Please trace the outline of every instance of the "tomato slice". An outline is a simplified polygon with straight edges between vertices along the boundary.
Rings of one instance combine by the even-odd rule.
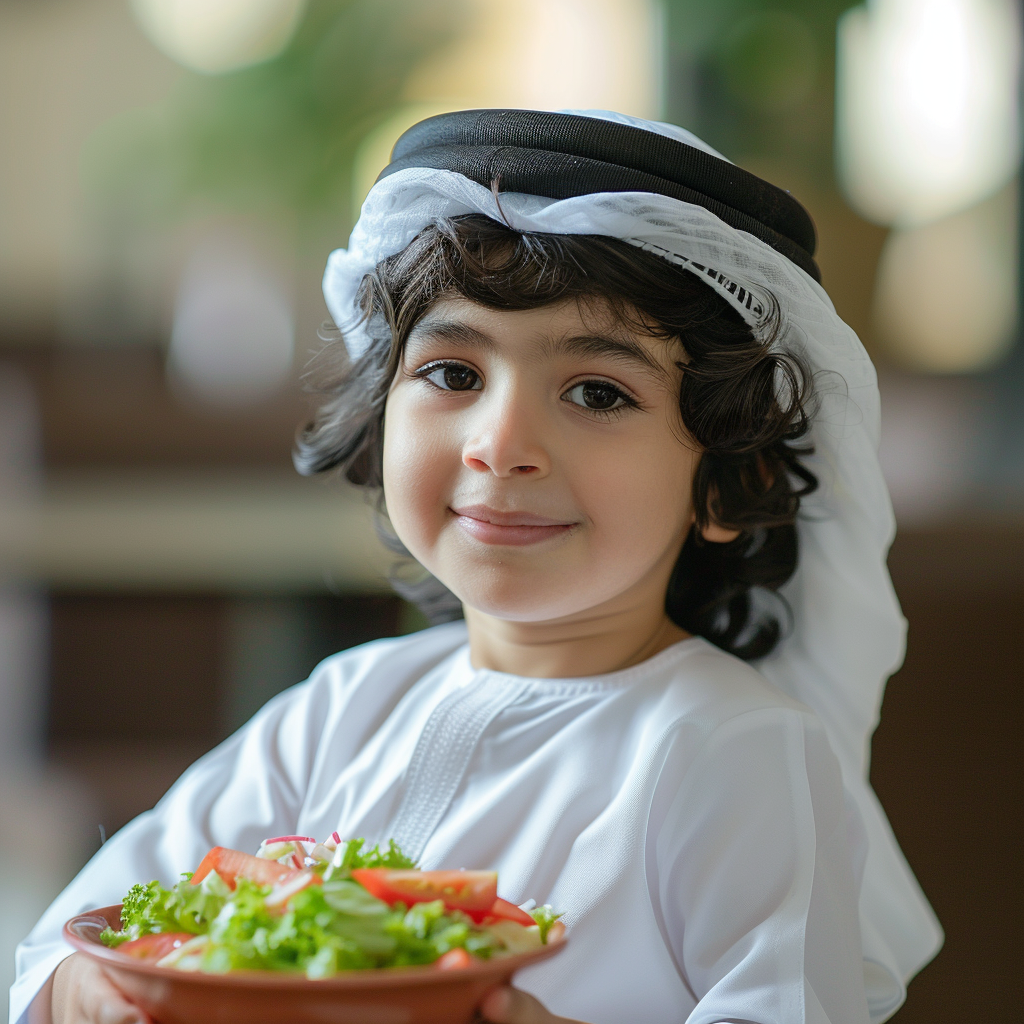
[[[196,936],[188,933],[153,933],[124,943],[117,947],[117,952],[145,961],[157,961]]]
[[[215,871],[233,890],[236,886],[237,879],[242,878],[252,881],[260,885],[277,885],[302,873],[295,868],[283,865],[239,851],[221,847],[215,847],[208,852],[192,877],[191,884],[199,884],[211,871]]]
[[[352,876],[373,895],[389,904],[401,902],[407,905],[443,899],[446,909],[461,910],[476,920],[482,920],[491,910],[497,898],[497,873],[484,871],[426,871],[378,868],[353,869]]]
[[[527,927],[531,927],[536,923],[530,915],[514,904],[508,901],[498,897],[488,912],[487,918],[513,921]]]
[[[444,954],[435,961],[433,966],[437,969],[444,970],[463,969],[472,965],[472,956],[463,948],[457,947],[450,950]]]

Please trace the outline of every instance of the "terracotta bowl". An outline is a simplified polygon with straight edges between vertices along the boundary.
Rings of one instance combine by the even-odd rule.
[[[119,989],[160,1024],[262,1024],[268,1022],[294,1024],[466,1024],[473,1020],[475,1008],[488,990],[509,981],[517,970],[558,954],[567,943],[564,937],[553,939],[540,950],[477,962],[463,969],[437,970],[430,965],[345,972],[328,979],[310,980],[303,976],[267,971],[237,971],[220,975],[177,971],[134,959],[102,945],[98,936],[105,926],[120,928],[120,904],[76,916],[64,926],[64,937],[75,949],[100,964]]]

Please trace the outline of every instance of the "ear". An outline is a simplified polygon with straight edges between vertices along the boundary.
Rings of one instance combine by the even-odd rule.
[[[709,521],[705,527],[698,531],[705,542],[712,543],[729,543],[741,535],[741,530],[725,526],[714,520],[713,516],[714,498],[714,493],[709,503]],[[696,517],[694,513],[692,522],[696,525]]]
[[[740,530],[727,527],[714,522],[709,522],[707,526],[700,531],[701,535],[706,542],[713,543],[727,543],[736,539],[741,534]]]

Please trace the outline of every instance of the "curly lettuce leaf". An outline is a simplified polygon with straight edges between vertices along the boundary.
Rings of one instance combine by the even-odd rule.
[[[195,935],[204,934],[232,895],[231,888],[215,873],[211,873],[198,885],[191,885],[191,873],[186,873],[172,888],[167,889],[158,881],[133,885],[124,899],[121,914],[122,930],[105,929],[100,937],[105,944],[112,947],[147,934],[165,932],[185,932]]]
[[[123,931],[116,931],[108,925],[101,933],[99,937],[101,942],[110,948],[115,948],[120,945],[129,940],[129,936]]]
[[[361,868],[415,869],[418,865],[415,861],[404,854],[401,849],[393,840],[389,840],[387,848],[382,851],[378,843],[364,852],[365,838],[354,838],[344,842],[339,848],[344,847],[340,868],[346,871]]]

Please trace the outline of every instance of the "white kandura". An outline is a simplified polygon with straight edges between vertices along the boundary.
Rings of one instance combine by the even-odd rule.
[[[857,896],[865,839],[854,804],[844,802],[839,765],[817,718],[742,662],[699,638],[685,639],[636,667],[594,677],[537,680],[472,668],[462,622],[397,639],[375,642],[329,658],[309,679],[271,701],[250,723],[194,765],[156,806],[115,835],[49,909],[19,951],[11,1021],[21,1021],[30,1001],[70,948],[59,937],[63,922],[76,913],[120,901],[131,883],[156,878],[170,884],[216,844],[254,852],[266,836],[285,834],[364,836],[375,843],[397,834],[420,855],[424,868],[490,868],[499,871],[499,894],[519,904],[529,898],[563,909],[571,940],[565,953],[516,977],[555,1013],[599,1024],[623,1024],[642,1006],[645,1024],[707,1024],[733,1018],[772,1024],[868,1024],[857,925]],[[902,982],[880,963],[868,965],[868,995],[878,1018],[901,1001]]]

